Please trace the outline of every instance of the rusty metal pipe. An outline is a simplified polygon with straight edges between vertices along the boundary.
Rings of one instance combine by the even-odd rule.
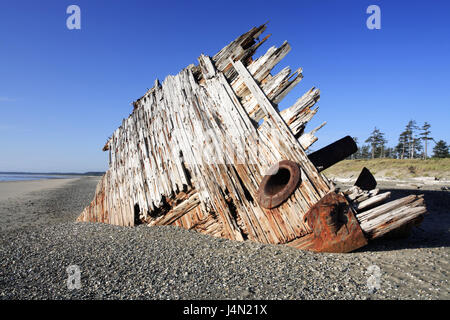
[[[264,176],[257,193],[257,198],[258,202],[263,208],[270,209],[274,208],[278,206],[288,199],[298,186],[301,179],[300,169],[297,163],[287,160],[283,160],[271,167],[266,175]]]

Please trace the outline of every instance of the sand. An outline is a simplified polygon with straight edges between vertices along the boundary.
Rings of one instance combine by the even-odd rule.
[[[83,208],[90,200],[93,186],[98,182],[98,177],[80,177],[68,179],[52,179],[25,181],[14,181],[0,182],[0,231],[40,225],[46,225],[51,223],[72,221],[76,218]],[[56,194],[59,198],[54,198]]]
[[[345,254],[311,253],[280,245],[268,245],[219,239],[174,227],[120,227],[103,224],[73,222],[81,211],[92,199],[98,179],[85,177],[50,186],[47,181],[37,182],[33,191],[24,193],[26,182],[12,184],[18,193],[11,192],[9,197],[0,201],[0,298],[5,299],[351,299],[450,299],[450,210],[450,193],[446,191],[391,189],[393,198],[415,193],[423,193],[430,213],[419,228],[415,228],[410,238],[395,240],[380,239],[353,253]],[[81,271],[81,288],[72,290],[67,287],[68,276],[66,267],[77,264]],[[380,287],[373,292],[368,285],[369,271],[374,265],[379,268]]]
[[[57,188],[62,186],[69,182],[75,179],[46,179],[44,180],[18,181],[0,181],[0,201],[2,201],[12,197],[19,197],[31,192],[47,190],[48,189]]]

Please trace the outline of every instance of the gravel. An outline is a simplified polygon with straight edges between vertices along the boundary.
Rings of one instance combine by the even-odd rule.
[[[5,299],[294,299],[450,299],[449,272],[449,206],[429,205],[431,213],[409,239],[397,240],[378,240],[352,254],[313,253],[278,245],[267,245],[249,242],[239,242],[215,238],[174,227],[120,227],[102,224],[72,222],[91,200],[98,180],[94,178],[80,178],[58,189],[33,193],[21,199],[10,199],[0,203],[0,217],[14,212],[17,218],[2,226],[0,237],[0,298]],[[81,273],[81,288],[70,290],[67,284],[68,275],[66,268],[72,265],[79,266]],[[367,268],[373,265],[380,267],[380,287],[374,292],[369,292],[368,281],[371,275]],[[440,203],[449,201],[449,192],[436,190],[431,196]],[[23,219],[27,214],[41,219]],[[398,196],[403,196],[402,191],[397,189]]]

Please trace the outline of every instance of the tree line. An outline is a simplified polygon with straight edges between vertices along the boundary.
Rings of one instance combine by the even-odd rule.
[[[388,142],[383,132],[375,127],[370,136],[366,139],[364,144],[360,146],[356,137],[353,137],[358,147],[358,151],[349,158],[352,159],[367,159],[382,158],[405,159],[428,159],[430,143],[432,140],[435,144],[432,150],[433,151],[432,158],[445,158],[450,157],[449,146],[446,142],[442,140],[436,141],[431,135],[431,125],[425,122],[420,128],[414,120],[410,120],[403,131],[399,134],[398,142],[395,147],[387,147]]]

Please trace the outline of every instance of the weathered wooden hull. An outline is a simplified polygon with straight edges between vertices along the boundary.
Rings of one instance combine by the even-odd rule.
[[[314,234],[314,226],[305,220],[324,197],[334,192],[334,186],[320,171],[308,157],[305,150],[318,139],[313,135],[320,127],[309,133],[304,133],[305,125],[318,110],[312,108],[319,98],[319,90],[314,88],[305,93],[293,106],[281,112],[277,111],[277,103],[302,79],[301,68],[292,73],[287,67],[274,76],[269,72],[291,49],[286,41],[280,48],[273,47],[255,61],[252,57],[256,50],[267,38],[256,41],[267,26],[263,25],[242,35],[211,58],[204,55],[199,57],[197,66],[191,65],[174,76],[168,76],[161,85],[157,80],[154,87],[134,103],[134,110],[107,142],[103,150],[110,152],[110,167],[97,186],[95,198],[79,217],[78,221],[101,222],[125,226],[132,226],[143,223],[150,225],[173,225],[215,236],[236,240],[248,240],[276,244],[287,244],[307,249],[312,247],[300,243]],[[277,207],[268,208],[260,204],[260,184],[271,167],[284,159],[298,164],[299,180]],[[356,212],[350,200],[347,207],[353,232],[357,235],[352,245],[322,247],[315,251],[351,251],[366,243],[366,238],[355,216]],[[344,228],[347,223],[340,223],[340,229]],[[283,188],[282,181],[276,188]],[[287,180],[293,178],[287,173]]]

